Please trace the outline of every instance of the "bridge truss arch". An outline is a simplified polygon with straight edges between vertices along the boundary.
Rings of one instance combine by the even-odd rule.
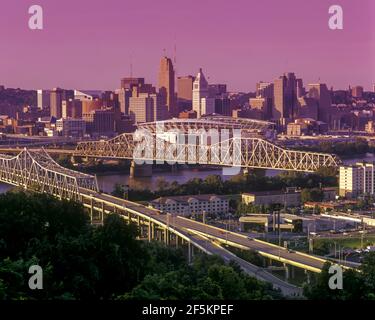
[[[94,191],[98,191],[98,186],[96,177],[68,169],[61,166],[53,160],[47,152],[43,149],[35,151],[31,151],[25,148],[16,156],[12,156],[0,154],[0,181],[6,183],[43,193],[47,193],[58,197],[62,199],[81,200],[80,189],[86,189]]]
[[[161,163],[199,164],[219,166],[226,166],[248,168],[255,168],[309,172],[313,172],[323,167],[336,167],[340,165],[341,161],[336,155],[324,153],[294,150],[282,147],[263,138],[241,135],[228,137],[222,140],[208,143],[203,142],[206,138],[201,134],[194,135],[174,134],[164,136],[150,133],[146,130],[140,130],[133,133],[124,133],[110,140],[82,142],[77,145],[74,155],[86,157],[124,159],[134,160],[139,164],[145,163],[150,164],[154,162]]]

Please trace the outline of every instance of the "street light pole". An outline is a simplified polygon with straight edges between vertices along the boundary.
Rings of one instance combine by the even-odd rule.
[[[228,245],[228,223],[226,223],[226,245]]]

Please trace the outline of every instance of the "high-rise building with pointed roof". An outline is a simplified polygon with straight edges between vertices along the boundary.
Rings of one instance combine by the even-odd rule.
[[[197,114],[197,118],[200,118],[202,115],[214,113],[215,104],[214,103],[214,99],[209,98],[208,83],[203,73],[202,69],[201,67],[198,73],[193,84],[193,109]]]

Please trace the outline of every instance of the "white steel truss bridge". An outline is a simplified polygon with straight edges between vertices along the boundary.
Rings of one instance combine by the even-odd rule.
[[[31,151],[25,148],[17,156],[11,156],[0,153],[0,181],[9,184],[39,192],[51,194],[62,199],[69,199],[77,201],[81,201],[81,196],[80,189],[86,189],[94,191],[98,191],[98,187],[96,177],[68,169],[61,166],[53,160],[47,152],[43,149]]]
[[[138,164],[164,163],[195,164],[233,167],[287,170],[305,172],[313,172],[323,167],[337,167],[341,161],[336,155],[323,153],[293,150],[279,146],[263,138],[247,136],[233,136],[217,142],[208,142],[200,135],[180,135],[171,133],[163,134],[149,134],[139,129],[135,134],[125,133],[109,140],[79,142],[73,155],[78,156],[99,158],[126,159],[134,160]]]

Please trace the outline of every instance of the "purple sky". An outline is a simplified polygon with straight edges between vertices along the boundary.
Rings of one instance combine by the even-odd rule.
[[[8,87],[41,88],[61,87],[87,89],[114,89],[118,87],[120,78],[130,74],[130,61],[133,60],[133,76],[144,76],[148,82],[156,84],[159,60],[165,48],[168,55],[172,55],[175,41],[177,46],[177,75],[195,74],[201,66],[211,83],[227,83],[230,90],[253,91],[258,80],[271,81],[286,71],[293,71],[307,83],[320,81],[336,88],[346,88],[350,85],[362,84],[367,90],[375,80],[375,0],[154,0],[2,0],[0,14],[0,83]],[[28,29],[28,7],[34,4],[40,4],[44,10],[44,31],[33,31]],[[341,4],[344,11],[344,30],[331,31],[328,27],[328,7],[334,4]]]

